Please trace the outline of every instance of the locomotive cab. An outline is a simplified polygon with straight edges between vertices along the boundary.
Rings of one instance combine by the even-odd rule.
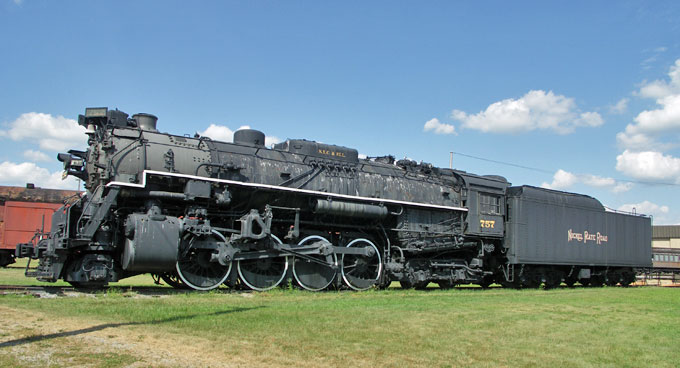
[[[462,176],[466,184],[467,190],[466,206],[468,209],[466,224],[466,235],[483,237],[502,238],[504,234],[504,219],[506,214],[505,193],[510,184],[506,179],[500,176],[479,176],[460,171],[456,172]]]

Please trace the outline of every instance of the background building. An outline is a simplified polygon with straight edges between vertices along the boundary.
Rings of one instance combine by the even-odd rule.
[[[645,276],[648,283],[656,283],[661,284],[669,282],[675,283],[680,281],[680,225],[672,225],[670,226],[653,226],[652,254],[653,256],[653,270]]]

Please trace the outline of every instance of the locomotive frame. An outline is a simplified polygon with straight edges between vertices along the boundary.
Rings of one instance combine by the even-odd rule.
[[[268,290],[289,281],[312,292],[334,287],[364,290],[398,281],[405,287],[423,288],[433,281],[443,288],[470,283],[487,286],[494,282],[514,287],[556,286],[560,283],[631,284],[635,268],[652,264],[644,249],[651,246],[651,220],[647,217],[608,213],[594,198],[530,187],[511,187],[504,177],[479,175],[386,156],[360,160],[355,149],[296,139],[265,148],[263,132],[248,129],[235,132],[233,143],[214,141],[206,137],[184,137],[157,132],[155,115],[143,114],[129,116],[121,111],[90,107],[78,119],[89,135],[88,151],[70,151],[57,157],[64,163],[65,173],[85,180],[86,196],[54,213],[50,235],[36,242],[17,245],[17,255],[40,260],[38,267],[25,273],[44,281],[65,280],[78,287],[98,287],[139,273],[151,273],[174,286],[208,291],[223,284],[260,291]],[[562,229],[585,211],[573,205],[588,202],[591,223],[603,224],[615,244],[582,255],[566,250],[568,263],[549,257],[530,259],[517,258],[517,252],[533,246],[517,236],[519,228],[534,220],[531,215],[513,211],[536,201],[537,196],[546,200],[538,208],[574,212],[555,220],[563,222],[533,247],[564,248],[558,238],[568,236]],[[615,236],[621,222],[637,235],[633,239]],[[629,255],[612,263],[606,256],[622,250]],[[527,216],[522,223],[509,219],[520,214]]]

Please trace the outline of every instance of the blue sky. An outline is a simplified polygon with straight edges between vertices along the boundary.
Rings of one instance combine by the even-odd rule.
[[[58,151],[83,147],[84,137],[73,122],[86,106],[107,106],[131,113],[146,112],[159,116],[159,130],[177,134],[203,133],[223,140],[242,125],[263,130],[272,141],[303,138],[352,147],[369,156],[392,154],[447,167],[451,151],[465,155],[454,155],[454,167],[474,173],[503,175],[515,185],[528,184],[593,195],[612,209],[630,209],[654,215],[654,224],[680,224],[680,20],[678,1],[471,2],[439,1],[420,2],[228,1],[175,2],[169,1],[68,1],[0,0],[0,185],[24,185],[28,180],[44,187],[74,187],[73,181],[60,182],[60,164],[54,159]]]

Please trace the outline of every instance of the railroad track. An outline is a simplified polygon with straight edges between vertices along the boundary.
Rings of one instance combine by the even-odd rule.
[[[0,292],[5,291],[18,291],[16,292],[25,291],[42,291],[46,292],[51,289],[58,289],[63,291],[66,289],[71,289],[71,292],[75,290],[74,288],[56,287],[29,286],[19,285],[0,285]]]
[[[41,286],[19,285],[0,285],[0,294],[15,293],[44,294],[60,295],[79,294],[91,294],[113,292],[119,292],[123,293],[128,292],[134,293],[142,295],[155,296],[182,294],[194,291],[190,290],[182,290],[166,287],[143,286],[139,287],[126,287],[112,286],[101,289],[93,289],[95,290],[77,288],[70,286]],[[225,289],[224,292],[230,292]]]

